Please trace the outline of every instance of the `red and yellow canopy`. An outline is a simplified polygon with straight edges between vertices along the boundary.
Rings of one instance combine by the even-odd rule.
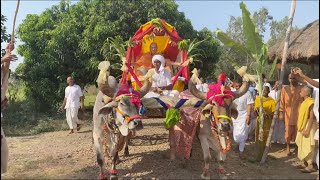
[[[146,53],[150,52],[150,44],[154,42],[157,44],[159,54],[163,54],[165,58],[169,59],[172,61],[176,61],[178,55],[180,51],[177,44],[182,40],[173,26],[169,24],[164,20],[160,19],[154,19],[142,25],[131,39],[134,45],[133,47],[129,47],[127,51],[126,62],[129,67],[132,61],[133,62],[137,61],[137,58]],[[187,81],[189,78],[188,68],[184,68],[179,72],[182,72],[182,75]],[[183,49],[182,54],[182,61],[187,61],[187,54]],[[124,72],[121,82],[125,84],[126,80],[127,72]]]

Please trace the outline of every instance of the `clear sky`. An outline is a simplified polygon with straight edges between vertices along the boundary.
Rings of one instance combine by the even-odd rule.
[[[191,20],[193,27],[197,30],[207,27],[209,30],[214,31],[218,28],[226,31],[230,17],[231,16],[241,16],[241,11],[239,7],[240,1],[176,1],[179,6],[178,10],[185,13],[186,18]],[[286,16],[289,16],[291,1],[277,1],[275,0],[271,1],[262,0],[258,1],[244,1],[250,12],[258,11],[260,8],[265,7],[269,10],[269,14],[273,16],[274,20],[279,20]],[[295,14],[293,24],[294,26],[303,27],[307,24],[319,18],[319,1],[313,1],[297,0]],[[16,28],[25,18],[27,14],[39,14],[47,8],[49,8],[53,5],[59,4],[59,0],[52,1],[46,0],[21,0],[18,14]],[[8,28],[8,32],[11,32],[15,9],[17,1],[15,0],[1,0],[1,14],[5,15],[9,21],[4,25]],[[24,60],[20,56],[18,61],[12,64],[12,69],[15,69],[17,65]],[[267,31],[265,35],[265,40],[269,39],[269,31]],[[22,44],[18,40],[17,44]],[[76,4],[76,1],[72,2]]]

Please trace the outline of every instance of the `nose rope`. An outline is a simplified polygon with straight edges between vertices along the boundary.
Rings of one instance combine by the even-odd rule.
[[[217,128],[215,128],[216,124],[216,121],[219,122],[219,119],[222,118],[226,119],[230,121],[231,121],[231,118],[229,116],[223,115],[215,115],[217,114],[215,110],[212,110],[214,118],[214,121],[212,121],[212,127],[213,133],[215,138],[217,139],[219,148],[222,153],[225,154],[231,149],[231,140],[229,131],[227,134],[226,140],[227,139],[226,149],[225,149],[222,147],[218,132]]]
[[[217,115],[217,113],[213,108],[212,110],[213,116],[213,120],[211,122],[211,127],[212,125],[211,129],[216,131],[217,132],[218,132],[218,128],[217,130],[216,125],[220,123],[219,120],[219,119],[224,118],[222,119],[226,119],[230,122],[232,122],[232,120],[229,116],[225,115]]]
[[[139,115],[129,116],[122,111],[118,108],[115,108],[116,111],[121,114],[128,123],[135,119],[140,119],[143,117]]]
[[[217,118],[218,119],[222,118],[226,119],[231,122],[232,121],[230,117],[226,115],[220,115],[216,116]]]

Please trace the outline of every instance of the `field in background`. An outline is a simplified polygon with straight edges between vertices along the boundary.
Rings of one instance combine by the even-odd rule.
[[[4,109],[2,112],[4,116],[3,120],[1,121],[1,125],[7,137],[8,136],[20,136],[33,135],[45,132],[61,131],[68,130],[69,128],[66,121],[65,113],[54,112],[45,114],[37,112],[36,110],[31,108],[31,102],[26,101],[23,84],[15,82],[11,82],[16,86],[11,85],[8,92],[7,96],[11,100],[7,109]],[[92,110],[94,105],[97,89],[93,86],[88,86],[83,91],[85,98],[84,104],[85,106],[85,115],[82,117],[79,116],[84,124],[91,124],[92,114]]]

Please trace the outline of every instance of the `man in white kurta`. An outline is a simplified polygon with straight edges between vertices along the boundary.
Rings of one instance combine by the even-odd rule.
[[[240,153],[240,158],[243,158],[243,152],[245,147],[245,143],[248,137],[248,136],[250,129],[251,112],[254,101],[252,95],[249,90],[244,95],[234,101],[237,106],[238,116],[236,119],[232,118],[233,124],[233,135],[234,141],[238,144]],[[241,83],[234,83],[236,89],[238,89],[241,85]]]
[[[314,106],[313,110],[318,124],[317,126],[317,130],[315,134],[314,139],[318,141],[318,147],[317,151],[316,162],[319,169],[319,88],[315,88],[314,90],[314,94],[313,96],[315,100]],[[319,81],[318,78],[317,81]]]
[[[152,85],[151,92],[148,93],[144,96],[147,98],[155,97],[159,97],[160,95],[161,94],[167,96],[179,97],[179,92],[176,90],[172,90],[172,85],[171,74],[168,70],[164,68],[165,64],[165,60],[163,56],[161,55],[154,55],[152,59],[152,64],[156,67],[154,68],[149,70],[146,76],[152,75]]]
[[[83,95],[81,88],[78,85],[74,84],[74,81],[72,77],[68,77],[67,79],[67,83],[70,85],[66,87],[65,92],[65,96],[63,104],[60,108],[60,109],[62,112],[64,108],[66,111],[66,116],[67,122],[69,126],[70,130],[70,134],[74,133],[74,131],[76,128],[78,132],[80,129],[80,122],[78,118],[78,112],[80,107],[83,111],[84,106]],[[81,103],[81,108],[80,105],[80,101]]]

